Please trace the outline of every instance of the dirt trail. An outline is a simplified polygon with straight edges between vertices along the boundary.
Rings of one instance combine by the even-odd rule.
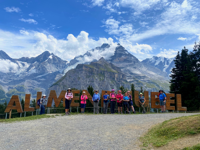
[[[138,142],[139,137],[143,135],[151,126],[169,119],[184,116],[193,115],[195,114],[183,113],[167,113],[165,114],[145,114],[133,115],[135,114],[127,115],[110,115],[112,114],[104,115],[81,115],[61,116],[57,116],[54,118],[47,118],[36,120],[18,122],[10,123],[4,123],[0,124],[0,130],[1,136],[0,145],[0,149],[7,150],[41,150],[45,149],[68,150],[80,150],[78,149],[87,150],[89,149],[94,150],[119,150],[123,149],[132,150],[140,150],[140,146]]]

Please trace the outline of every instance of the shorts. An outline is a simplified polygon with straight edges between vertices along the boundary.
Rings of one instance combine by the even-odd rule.
[[[81,104],[81,108],[85,108],[86,106],[86,104]]]
[[[160,100],[160,106],[164,106],[165,104],[166,103],[162,100]]]
[[[122,107],[122,101],[121,103],[117,103],[118,108],[119,107]]]
[[[129,101],[129,106],[133,106],[133,101]]]
[[[65,103],[65,109],[69,109],[70,108],[71,100],[67,100],[66,98]]]

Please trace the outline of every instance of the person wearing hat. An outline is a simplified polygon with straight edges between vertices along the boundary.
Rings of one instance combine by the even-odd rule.
[[[40,115],[45,114],[45,108],[47,101],[46,99],[46,95],[44,94],[40,100],[40,106],[41,112],[40,110]]]
[[[99,111],[99,107],[100,95],[99,95],[97,90],[95,90],[95,94],[94,92],[92,99],[94,108],[93,112],[94,110],[94,114],[97,113],[98,115]]]
[[[69,87],[65,95],[65,115],[69,115],[70,114],[69,111],[70,106],[73,96],[73,94],[70,88]]]
[[[145,106],[145,101],[146,101],[143,95],[143,93],[140,93],[139,97],[139,101],[140,105],[141,106],[143,110],[141,111],[144,113],[146,113]]]
[[[83,91],[81,97],[81,113],[84,113],[85,111],[86,103],[87,98],[88,100],[87,94],[86,96],[85,91]]]
[[[116,94],[114,93],[115,91],[113,88],[110,94],[111,108],[111,114],[114,114],[115,112],[116,98]]]
[[[117,95],[116,96],[117,103],[118,109],[118,113],[120,114],[121,113],[122,115],[122,106],[123,96],[121,92],[121,90],[119,90]]]
[[[159,90],[159,97],[161,109],[162,112],[165,112],[166,96],[164,92],[163,91],[163,90]]]
[[[103,96],[104,101],[102,102],[104,102],[103,105],[104,110],[104,114],[107,114],[108,105],[109,99],[108,101],[109,97],[109,94],[108,96],[107,91],[105,91],[105,94]]]

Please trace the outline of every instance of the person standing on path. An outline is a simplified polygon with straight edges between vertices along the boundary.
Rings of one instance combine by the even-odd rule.
[[[166,96],[164,92],[163,94],[163,90],[160,90],[159,93],[159,97],[161,109],[162,112],[165,112]]]
[[[109,94],[108,96],[107,91],[105,91],[105,94],[103,96],[104,101],[103,102],[104,114],[107,114],[108,105],[109,99],[108,101],[109,97]]]
[[[128,107],[129,97],[126,91],[124,98],[123,96],[123,104],[124,108],[124,112],[125,114],[127,110],[127,113],[131,113],[128,111],[129,105]]]
[[[70,106],[73,96],[73,94],[70,88],[69,87],[65,95],[65,115],[70,115],[69,110]]]
[[[117,95],[116,96],[117,104],[118,108],[118,112],[119,114],[122,113],[122,106],[123,96],[121,92],[121,90],[119,90]]]
[[[129,98],[129,103],[128,101],[129,107],[129,113],[132,108],[133,113],[135,113],[135,110],[133,106],[133,102],[132,97],[130,93],[130,91],[128,91],[127,94]]]
[[[45,107],[47,103],[46,97],[45,93],[40,100],[40,106],[41,112],[40,110],[40,115],[45,114]]]
[[[88,100],[87,94],[86,96],[85,91],[83,91],[81,97],[81,113],[84,113],[85,111],[86,103],[87,98]]]
[[[116,94],[114,93],[115,91],[113,88],[111,93],[110,93],[111,107],[111,114],[114,114],[115,112],[116,98]]]
[[[99,114],[99,108],[100,94],[99,96],[97,89],[94,94],[92,99],[93,103],[94,107],[93,105],[94,109],[94,115],[95,113]]]
[[[145,103],[146,101],[143,95],[143,93],[140,93],[139,100],[140,106],[141,106],[143,110],[141,111],[144,113],[146,113],[145,107]]]

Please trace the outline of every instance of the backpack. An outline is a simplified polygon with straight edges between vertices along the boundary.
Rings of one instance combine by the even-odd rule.
[[[40,106],[40,99],[37,100],[37,105]]]

